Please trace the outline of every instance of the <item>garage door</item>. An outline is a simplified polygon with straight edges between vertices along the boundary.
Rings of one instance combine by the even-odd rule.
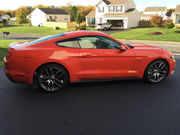
[[[123,27],[123,20],[108,20],[106,21],[112,25],[112,27]]]

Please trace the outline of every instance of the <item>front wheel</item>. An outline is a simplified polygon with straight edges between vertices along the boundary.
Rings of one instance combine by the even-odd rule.
[[[67,84],[69,80],[69,78],[66,70],[62,67],[56,64],[48,64],[43,66],[38,70],[37,75],[37,81],[39,86],[43,91],[48,92],[53,92],[58,91],[64,88]]]
[[[152,62],[151,62],[146,69],[144,75],[144,79],[149,82],[154,83],[159,83],[163,81],[168,75],[169,68],[167,63],[163,60],[156,60]]]

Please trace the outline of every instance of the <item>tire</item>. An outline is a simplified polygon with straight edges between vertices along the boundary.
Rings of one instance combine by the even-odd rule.
[[[169,67],[166,61],[159,59],[157,60],[155,60],[150,63],[147,67],[144,74],[144,78],[147,82],[154,83],[159,83],[163,81],[168,76],[169,68]]]
[[[39,70],[38,68],[37,75],[37,79],[38,87],[45,92],[54,92],[59,91],[66,87],[69,81],[69,77],[67,71],[62,67],[57,64],[49,64],[42,66]]]
[[[105,31],[108,29],[105,27],[104,30]]]

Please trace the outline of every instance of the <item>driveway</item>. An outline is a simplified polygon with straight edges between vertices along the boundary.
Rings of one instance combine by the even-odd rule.
[[[119,40],[125,43],[134,44],[143,44],[141,45],[145,44],[148,45],[161,47],[167,49],[171,51],[176,55],[180,55],[180,42],[174,42],[160,41],[153,41],[139,40]]]
[[[40,34],[36,34],[22,33],[10,33],[7,37],[8,39],[17,40],[34,40],[39,38],[42,37],[46,36],[47,35]],[[3,38],[4,37],[2,31],[0,34],[0,38]],[[4,39],[6,39],[5,37]]]
[[[129,80],[107,81],[96,82],[76,83],[72,84],[64,90],[57,93],[49,94],[42,93],[28,85],[11,83],[5,76],[1,67],[0,70],[0,135],[76,135],[179,135],[180,131],[179,124],[180,126],[180,82],[179,84],[180,76],[180,59],[177,59],[176,71],[173,75],[169,77],[162,83],[154,85],[140,80]]]

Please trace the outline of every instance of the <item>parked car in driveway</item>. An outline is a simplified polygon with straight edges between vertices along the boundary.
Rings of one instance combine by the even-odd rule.
[[[16,42],[9,45],[9,50],[8,54],[4,58],[5,67],[4,71],[9,79],[16,82],[22,82],[32,84],[37,84],[41,89],[45,91],[52,92],[60,90],[66,86],[70,82],[74,82],[82,80],[97,79],[127,78],[137,78],[144,79],[149,82],[154,83],[158,83],[163,81],[169,75],[173,74],[175,66],[175,58],[173,54],[169,51],[158,47],[143,45],[133,45],[125,44],[105,34],[100,32],[86,31],[77,31],[75,32],[67,32],[51,36],[44,37],[34,41],[28,42]]]
[[[109,29],[111,29],[111,27],[112,25],[108,23],[99,23],[96,25],[96,29],[99,30],[105,30],[105,31]]]

